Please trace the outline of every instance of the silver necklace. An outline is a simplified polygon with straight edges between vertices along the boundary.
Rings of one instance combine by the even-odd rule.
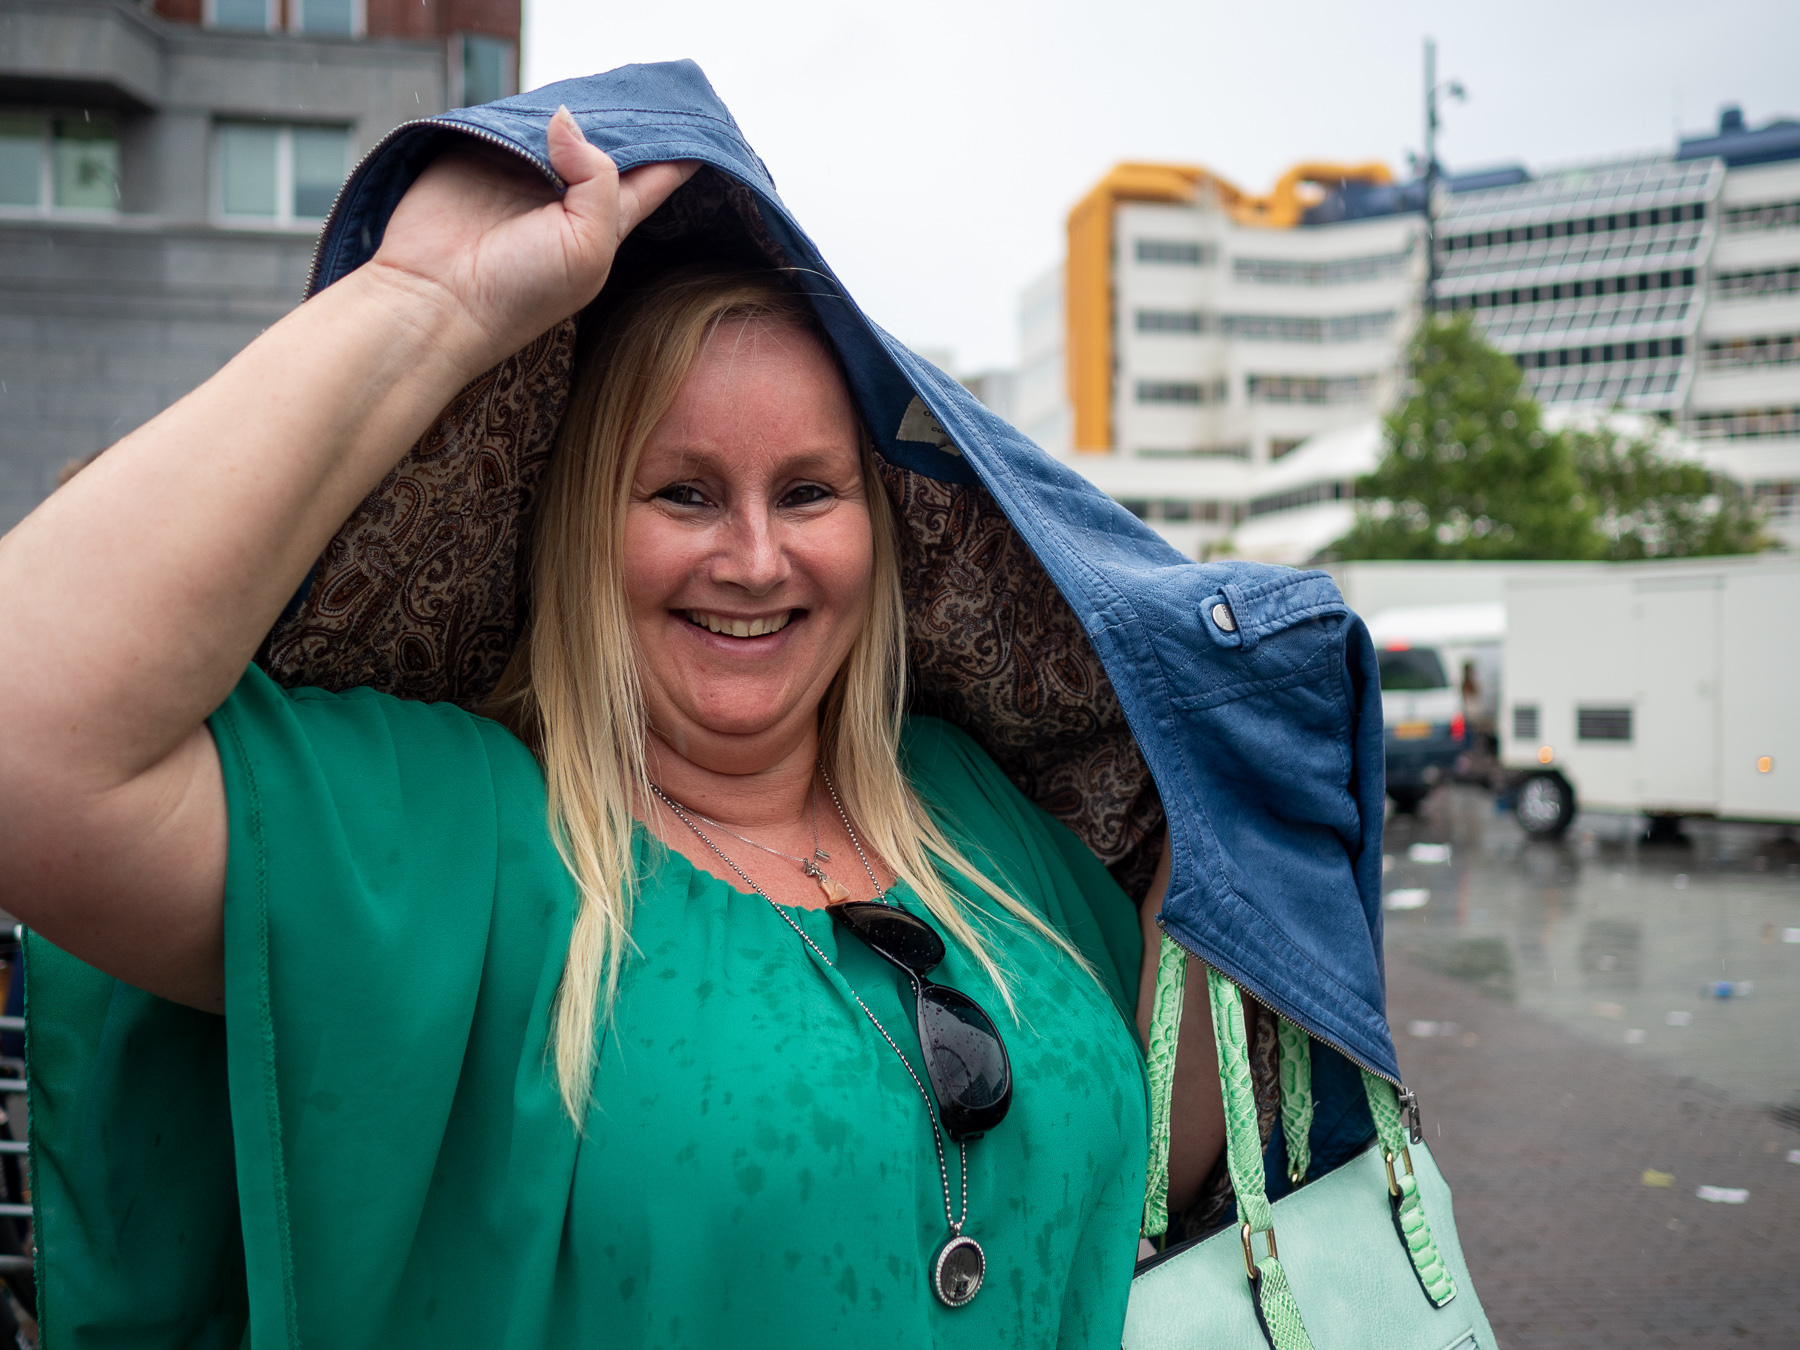
[[[821,848],[819,840],[816,786],[809,795],[812,807],[813,849],[810,858],[793,855],[741,835],[723,823],[690,808],[685,808],[693,817],[710,825],[737,840],[768,853],[798,863],[805,874],[815,880],[826,897],[828,904],[842,903],[852,898],[849,890],[826,873],[818,864],[830,860],[830,854]],[[877,883],[876,894],[878,899],[884,894]]]
[[[894,1040],[854,987],[849,987],[852,997],[907,1071],[923,1101],[933,1134],[949,1237],[939,1248],[932,1263],[929,1281],[933,1294],[947,1307],[958,1308],[972,1301],[982,1286],[985,1274],[985,1254],[976,1240],[963,1234],[968,1212],[968,1181],[966,1141],[958,1141],[962,1196],[960,1217],[954,1216],[943,1138],[934,1104],[922,1081]],[[809,876],[822,877],[806,860],[755,843],[680,805],[658,786],[651,785],[658,798],[715,854],[788,925],[824,964],[837,972],[836,965],[786,911],[764,893],[696,823],[696,816],[744,842],[801,863]],[[822,763],[819,768],[842,822],[880,901],[886,894],[876,877]],[[820,883],[829,898],[832,894],[824,879]],[[838,882],[830,885],[844,891],[844,900],[850,897]]]

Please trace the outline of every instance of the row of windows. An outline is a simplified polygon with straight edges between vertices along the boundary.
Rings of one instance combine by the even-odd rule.
[[[1529,352],[1518,354],[1515,359],[1522,369],[1528,370],[1577,365],[1601,364],[1616,361],[1630,361],[1684,356],[1686,343],[1683,337],[1668,339],[1596,345],[1550,351]]]
[[[1440,299],[1438,308],[1450,310],[1499,308],[1503,306],[1616,294],[1694,286],[1697,278],[1696,268],[1682,268],[1650,273],[1527,287],[1519,287]]]
[[[347,128],[223,122],[215,128],[215,213],[223,219],[286,226],[315,223],[324,219],[348,170],[349,134]],[[0,208],[31,210],[117,211],[120,164],[117,128],[109,118],[0,114]]]
[[[1178,448],[1142,447],[1135,452],[1139,458],[1164,459],[1225,458],[1244,460],[1251,458],[1251,448],[1247,442],[1233,442],[1224,444]]]
[[[1324,405],[1360,401],[1373,393],[1377,378],[1373,373],[1343,376],[1251,375],[1246,377],[1246,394],[1250,401],[1275,404],[1305,404]],[[1228,382],[1222,377],[1207,382],[1140,380],[1135,385],[1135,400],[1141,404],[1173,404],[1197,407],[1224,405],[1229,395]]]
[[[1529,372],[1531,393],[1543,405],[1571,404],[1606,407],[1625,405],[1639,408],[1672,406],[1682,377],[1681,363],[1621,363],[1555,368]]]
[[[1786,201],[1723,208],[1721,215],[1721,225],[1724,230],[1734,232],[1800,227],[1800,201]]]
[[[1706,341],[1703,360],[1708,368],[1728,371],[1800,363],[1800,334],[1789,333]]]
[[[1688,419],[1687,427],[1695,435],[1703,438],[1748,439],[1782,436],[1800,436],[1800,405],[1776,408],[1701,412]]]
[[[1283,341],[1312,343],[1354,341],[1385,337],[1391,332],[1398,315],[1393,311],[1324,317],[1222,314],[1199,311],[1139,310],[1135,312],[1135,328],[1142,333],[1185,335],[1220,333],[1249,340]]]
[[[1252,499],[1248,505],[1247,515],[1252,518],[1280,511],[1299,508],[1327,501],[1349,500],[1353,495],[1354,486],[1351,482],[1337,481],[1315,483],[1280,493]]]
[[[286,0],[286,26],[288,31],[341,36],[358,36],[367,29],[364,0]],[[284,25],[281,0],[207,0],[203,16],[204,23],[215,28],[248,31],[276,31]]]
[[[1321,261],[1239,258],[1232,260],[1235,280],[1251,283],[1312,286],[1346,284],[1376,280],[1399,274],[1408,266],[1414,250],[1410,242],[1408,247],[1398,252]]]
[[[1211,266],[1217,261],[1217,248],[1214,244],[1200,242],[1141,238],[1136,241],[1135,256],[1137,262],[1147,264],[1187,266]]]
[[[1444,252],[1454,252],[1584,234],[1592,234],[1679,222],[1704,220],[1707,208],[1704,201],[1670,207],[1610,214],[1579,219],[1448,236],[1441,241]]]
[[[1800,266],[1786,266],[1748,271],[1714,274],[1713,283],[1720,298],[1742,298],[1761,295],[1790,294],[1800,291]]]
[[[1234,525],[1240,517],[1240,509],[1236,503],[1211,500],[1196,501],[1172,499],[1159,500],[1124,498],[1119,503],[1140,519],[1148,521],[1193,522],[1221,522]]]
[[[1194,406],[1222,405],[1228,398],[1228,382],[1222,377],[1208,382],[1190,381],[1166,381],[1138,380],[1135,390],[1136,402],[1143,404],[1176,404]]]
[[[1274,404],[1330,405],[1365,400],[1373,393],[1377,382],[1376,374],[1371,373],[1343,376],[1251,375],[1247,377],[1247,393],[1251,401]]]

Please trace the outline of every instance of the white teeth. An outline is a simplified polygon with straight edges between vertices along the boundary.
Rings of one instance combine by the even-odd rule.
[[[791,611],[768,617],[748,620],[728,618],[700,611],[689,610],[686,614],[690,621],[715,633],[741,638],[755,637],[772,634],[785,628],[791,619]]]

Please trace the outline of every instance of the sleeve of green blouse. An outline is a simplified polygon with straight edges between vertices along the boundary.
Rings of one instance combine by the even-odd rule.
[[[938,718],[914,717],[907,721],[902,751],[909,777],[943,828],[979,867],[991,868],[1011,884],[1014,893],[1066,937],[1092,963],[1127,1022],[1133,1019],[1142,942],[1135,906],[1106,869],[1074,833],[1024,796],[970,736]]]
[[[525,749],[493,725],[450,706],[402,701],[364,691],[286,693],[253,669],[213,720],[231,812],[226,911],[226,1042],[252,1340],[259,1350],[308,1344],[377,1345],[396,1322],[430,1315],[436,1293],[417,1285],[455,1268],[446,1213],[465,1185],[506,1187],[506,1176],[481,1175],[470,1160],[525,1149],[553,1190],[559,1166],[573,1166],[574,1140],[545,1072],[548,1012],[567,939],[567,880],[544,841],[542,779]],[[502,1222],[487,1195],[473,1196],[460,1209],[461,1223]]]

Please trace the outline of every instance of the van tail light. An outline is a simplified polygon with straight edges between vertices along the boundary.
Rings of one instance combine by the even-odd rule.
[[[1460,743],[1465,737],[1466,727],[1466,720],[1464,714],[1458,713],[1451,720],[1451,739]]]

